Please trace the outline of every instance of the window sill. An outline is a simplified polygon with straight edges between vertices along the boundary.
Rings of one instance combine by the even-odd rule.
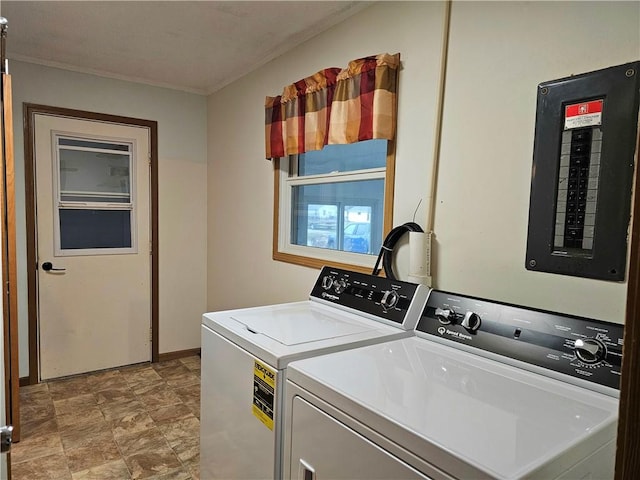
[[[339,261],[323,258],[318,258],[281,252],[279,251],[274,251],[272,256],[273,260],[313,268],[320,269],[324,266],[330,266],[362,273],[369,274],[373,271],[372,270],[376,258],[372,257],[371,266],[360,264],[347,263]]]

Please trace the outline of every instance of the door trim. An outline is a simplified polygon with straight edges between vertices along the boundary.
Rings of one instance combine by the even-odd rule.
[[[35,154],[34,150],[35,132],[35,115],[39,114],[110,123],[148,128],[150,136],[150,180],[151,236],[152,247],[151,256],[151,343],[152,349],[151,362],[159,362],[159,331],[158,236],[158,147],[157,122],[149,120],[91,112],[51,106],[23,103],[25,175],[25,201],[27,240],[28,323],[29,363],[29,385],[38,383],[38,353],[37,280],[37,271],[35,177]]]
[[[630,254],[625,317],[623,354],[620,389],[619,416],[617,434],[615,480],[637,479],[637,473],[640,469],[640,431],[638,427],[640,423],[640,348],[640,175],[637,162],[640,158],[640,132],[639,130],[636,146],[636,161],[634,194],[632,208],[632,215],[629,234],[630,238],[629,244]]]
[[[13,132],[12,82],[10,74],[2,73],[2,111],[0,117],[0,147],[2,151],[0,157],[0,210],[2,249],[2,281],[5,286],[2,295],[2,308],[4,340],[5,408],[5,422],[14,426],[13,437],[15,441],[19,441],[21,432],[20,424],[19,393],[19,382],[18,322],[16,234],[15,195],[15,170]]]

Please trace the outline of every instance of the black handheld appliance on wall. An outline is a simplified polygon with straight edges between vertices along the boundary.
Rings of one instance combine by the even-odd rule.
[[[531,270],[614,281],[624,281],[627,256],[627,231],[630,219],[634,160],[638,139],[638,118],[640,91],[640,60],[593,72],[541,83],[538,87],[536,120],[526,260],[526,269]]]

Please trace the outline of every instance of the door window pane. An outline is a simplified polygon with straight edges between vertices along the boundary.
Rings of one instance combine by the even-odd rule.
[[[69,150],[61,148],[59,162],[60,200],[65,201],[83,201],[112,202],[123,202],[128,203],[130,199],[130,158],[129,154],[99,152],[83,150]]]
[[[65,146],[80,147],[97,149],[112,150],[117,150],[127,152],[129,151],[129,145],[125,143],[121,144],[92,140],[88,139],[68,138],[60,137],[58,143],[61,146]]]
[[[56,255],[86,255],[136,253],[137,249],[135,234],[135,216],[136,212],[134,184],[132,179],[134,168],[134,143],[122,142],[101,138],[84,138],[61,135],[56,135],[57,157],[54,199],[57,207],[55,212],[56,236]]]
[[[128,248],[132,247],[131,226],[131,210],[101,210],[79,209],[59,209],[60,223],[60,240],[62,249],[87,249],[110,248]]]

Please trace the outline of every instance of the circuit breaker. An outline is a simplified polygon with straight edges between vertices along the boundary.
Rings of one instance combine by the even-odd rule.
[[[640,62],[634,62],[597,71],[542,83],[538,87],[536,120],[526,261],[526,268],[531,270],[617,281],[624,280],[627,254],[627,235],[630,218],[632,188],[636,150],[638,141],[638,120],[640,77]]]

